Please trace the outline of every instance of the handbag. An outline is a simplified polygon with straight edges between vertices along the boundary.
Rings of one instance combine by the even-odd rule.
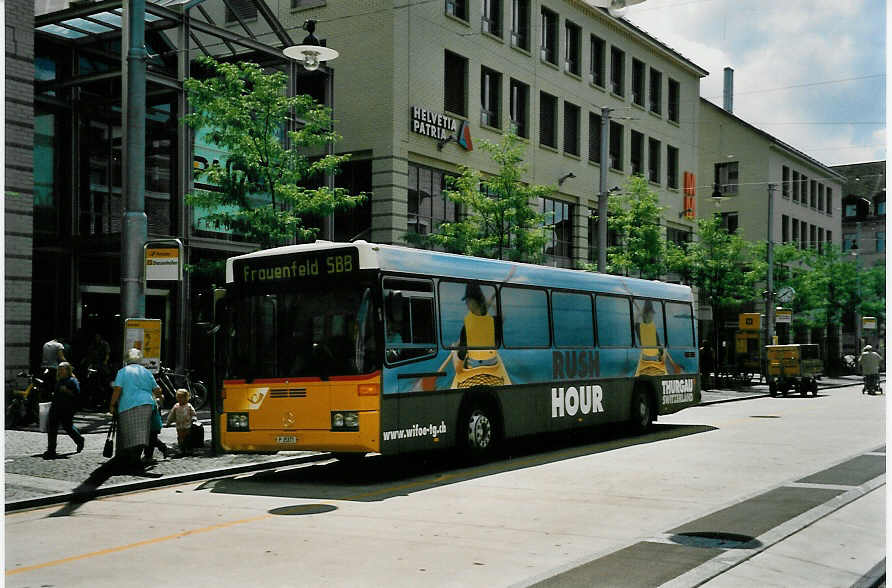
[[[162,428],[162,421],[159,407],[155,402],[153,409],[151,425],[150,432],[153,434],[157,434],[161,432]]]
[[[107,458],[113,457],[114,453],[114,440],[116,431],[117,419],[116,415],[112,420],[107,436],[103,450],[103,456]]]
[[[202,424],[193,421],[190,428],[187,440],[188,447],[199,449],[204,446],[204,429]]]

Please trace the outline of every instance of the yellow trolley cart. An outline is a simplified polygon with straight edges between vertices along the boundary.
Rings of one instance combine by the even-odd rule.
[[[766,345],[766,353],[769,389],[771,396],[786,395],[791,389],[805,397],[810,391],[813,396],[817,396],[818,385],[817,380],[821,377],[823,370],[823,364],[820,354],[820,347],[816,344],[791,344],[787,345]]]

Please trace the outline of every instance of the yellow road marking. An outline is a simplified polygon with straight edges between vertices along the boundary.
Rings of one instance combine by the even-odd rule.
[[[262,515],[214,525],[202,528],[189,530],[170,535],[106,549],[47,562],[5,571],[8,576],[49,567],[102,555],[113,553],[144,546],[214,530],[257,521],[272,517],[271,513]]]

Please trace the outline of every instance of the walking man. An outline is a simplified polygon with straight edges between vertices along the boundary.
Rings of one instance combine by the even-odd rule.
[[[864,390],[868,391],[872,394],[878,389],[879,369],[882,359],[880,355],[872,350],[872,345],[866,345],[859,359],[862,373],[865,379],[864,386]]]
[[[74,376],[71,364],[63,361],[58,366],[58,379],[48,418],[47,435],[47,450],[43,455],[44,459],[54,459],[58,457],[56,452],[58,427],[61,425],[70,438],[74,441],[78,453],[82,451],[84,446],[84,438],[72,423],[80,390],[78,381]]]

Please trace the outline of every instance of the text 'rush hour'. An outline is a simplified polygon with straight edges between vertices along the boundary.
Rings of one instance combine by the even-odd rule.
[[[572,386],[566,387],[551,388],[552,418],[590,414],[604,412],[603,403],[603,391],[600,385],[587,385],[576,387]]]

